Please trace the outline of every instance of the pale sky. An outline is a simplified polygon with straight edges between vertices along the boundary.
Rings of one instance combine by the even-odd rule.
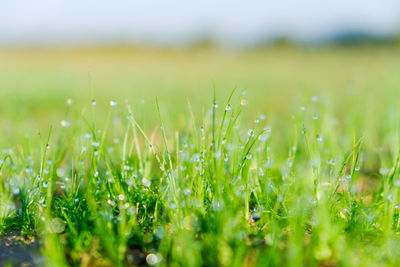
[[[146,0],[137,1],[133,0],[0,0],[0,44],[18,45],[31,44],[67,44],[120,42],[164,44],[178,44],[187,42],[201,35],[207,35],[222,43],[250,44],[263,37],[284,34],[303,40],[320,38],[344,29],[370,31],[376,33],[392,33],[400,30],[400,0],[281,0],[271,1],[241,0],[201,0],[197,1],[185,0],[162,0],[158,1]]]

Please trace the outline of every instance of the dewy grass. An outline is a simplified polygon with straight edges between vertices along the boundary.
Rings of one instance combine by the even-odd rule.
[[[49,266],[123,266],[127,265],[194,266],[351,266],[396,265],[400,262],[399,215],[400,158],[397,149],[373,151],[370,147],[370,140],[357,131],[364,129],[356,114],[338,118],[346,124],[349,120],[356,123],[351,127],[339,125],[329,105],[315,97],[299,108],[288,122],[275,121],[267,115],[256,116],[251,123],[240,116],[247,103],[243,93],[238,100],[233,91],[224,106],[219,106],[215,94],[211,105],[204,115],[196,117],[189,102],[187,113],[171,118],[163,113],[163,100],[155,104],[161,127],[143,126],[135,116],[134,107],[111,101],[105,118],[96,115],[97,103],[92,101],[89,114],[74,115],[73,101],[68,98],[65,116],[57,126],[15,142],[2,151],[0,162],[0,228],[2,233],[18,232],[39,241],[41,254],[44,259],[39,263]],[[398,136],[397,126],[385,121],[390,135]],[[169,123],[170,118],[179,122]],[[375,167],[378,160],[382,167]]]

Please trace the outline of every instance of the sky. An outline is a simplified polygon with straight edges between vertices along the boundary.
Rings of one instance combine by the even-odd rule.
[[[136,43],[176,45],[184,44],[203,37],[211,38],[218,43],[248,45],[268,37],[284,35],[304,41],[322,38],[344,30],[358,30],[381,34],[388,34],[400,31],[400,0],[276,0],[241,0],[201,0],[197,1],[187,0],[140,0],[0,0],[0,45],[45,45],[101,43]]]

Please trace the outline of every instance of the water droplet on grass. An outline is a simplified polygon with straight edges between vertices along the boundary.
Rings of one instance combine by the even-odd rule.
[[[385,175],[389,173],[390,170],[387,168],[381,168],[379,171],[379,172],[381,175]]]
[[[115,202],[113,200],[109,199],[108,198],[107,202],[109,205],[114,206],[115,204]]]
[[[159,258],[157,257],[158,256],[152,253],[151,253],[147,255],[146,260],[147,264],[152,265],[154,265],[158,263],[159,262]]]
[[[248,132],[247,131],[249,137],[254,137],[255,133],[254,135],[254,130],[253,129],[249,129]]]
[[[254,221],[258,221],[260,218],[261,217],[259,213],[254,213],[253,215],[253,219]]]
[[[62,120],[60,123],[62,127],[67,128],[71,127],[70,126],[70,122],[66,120]]]
[[[19,188],[15,188],[14,190],[13,188],[13,194],[15,195],[19,195],[20,191]]]
[[[268,134],[264,133],[262,134],[257,138],[261,141],[264,142],[268,140],[269,136]]]
[[[58,169],[57,167],[56,173],[58,177],[63,177],[65,174],[65,170],[63,168],[59,167]]]
[[[92,146],[95,147],[99,147],[100,145],[100,143],[98,142],[92,142]]]
[[[318,97],[316,96],[312,96],[311,98],[311,102],[316,103],[318,101]]]
[[[150,187],[151,183],[148,179],[144,178],[142,180],[142,184],[147,187]]]
[[[64,231],[65,229],[65,222],[59,218],[53,218],[50,223],[50,232],[55,233],[60,233]]]
[[[240,102],[241,106],[247,106],[248,105],[248,101],[246,99],[242,99]]]

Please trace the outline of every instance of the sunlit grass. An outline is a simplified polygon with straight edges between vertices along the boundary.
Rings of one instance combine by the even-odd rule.
[[[372,69],[361,52],[335,51],[308,52],[300,51],[250,52],[240,56],[218,54],[224,67],[210,67],[216,79],[205,81],[201,92],[182,89],[210,73],[205,66],[216,52],[194,56],[200,63],[193,63],[193,77],[185,66],[189,53],[169,52],[171,66],[183,80],[174,93],[162,91],[162,85],[148,77],[137,78],[148,83],[147,92],[114,89],[104,81],[115,77],[117,85],[123,83],[129,72],[96,78],[95,71],[82,71],[85,81],[84,90],[73,88],[77,79],[58,95],[54,92],[46,96],[37,84],[18,102],[18,93],[3,93],[11,97],[1,117],[5,123],[0,162],[0,229],[2,233],[16,232],[37,238],[47,265],[115,266],[152,264],[179,266],[337,266],[365,266],[396,265],[399,261],[399,194],[400,178],[398,93],[395,89],[399,78],[394,74],[398,67],[386,51],[374,51],[373,56],[388,72]],[[16,66],[11,77],[1,76],[0,84],[6,88],[15,86]],[[28,102],[28,109],[21,108],[24,116],[19,117],[10,106]],[[266,78],[261,74],[270,75],[275,89],[264,88]],[[160,74],[155,67],[137,73]],[[276,68],[263,62],[271,56]],[[134,98],[135,93],[145,95],[146,101]],[[44,78],[50,83],[66,86],[54,79]],[[74,65],[78,58],[62,60]],[[229,66],[232,62],[241,62],[243,67]],[[253,84],[247,91],[241,83]],[[167,76],[174,72],[163,70],[162,74]],[[29,85],[22,81],[20,90]],[[54,71],[58,78],[63,72]],[[334,91],[338,85],[347,85]]]

